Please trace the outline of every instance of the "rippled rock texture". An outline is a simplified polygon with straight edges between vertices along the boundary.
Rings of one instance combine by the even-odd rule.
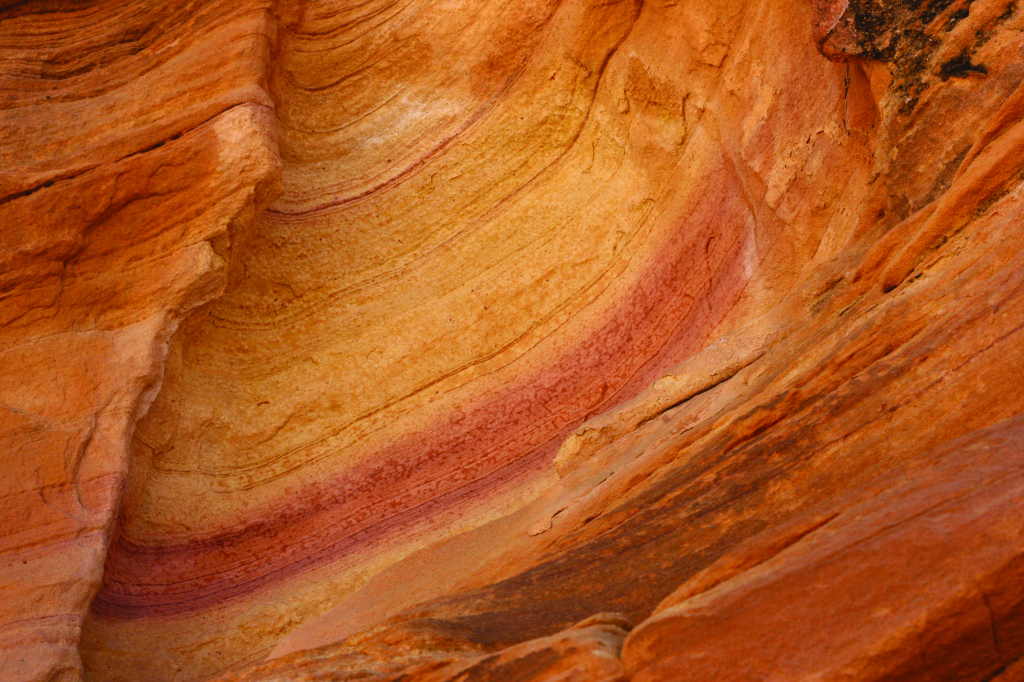
[[[0,6],[0,438],[5,456],[0,551],[0,675],[6,680],[466,680],[1024,680],[1024,475],[1024,10],[1010,0],[875,3],[871,0],[524,0],[59,2],[32,0]]]

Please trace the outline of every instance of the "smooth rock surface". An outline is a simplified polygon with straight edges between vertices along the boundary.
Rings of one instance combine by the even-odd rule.
[[[863,502],[811,515],[795,533],[771,547],[752,546],[717,562],[669,596],[630,638],[623,657],[631,680],[662,680],[674,677],[693,680],[810,679],[903,680],[988,679],[1024,653],[1024,586],[1022,579],[1024,542],[1019,521],[1024,500],[1022,420],[1017,418],[956,441],[925,457],[931,465],[910,480],[887,479],[888,488]]]
[[[302,652],[279,658],[238,675],[230,674],[218,679],[227,682],[234,680],[313,680],[322,679],[421,682],[451,680],[562,680],[566,682],[621,682],[626,679],[620,658],[623,641],[632,625],[621,615],[604,613],[595,615],[551,636],[528,641],[493,652],[466,642],[443,625],[419,622],[407,627],[402,622],[388,623],[346,641],[343,645]]]
[[[410,553],[519,508],[557,480],[551,461],[564,438],[584,420],[634,396],[714,337],[778,301],[827,238],[839,243],[856,225],[855,213],[829,214],[851,176],[869,172],[859,133],[844,128],[843,68],[820,58],[810,40],[807,8],[758,6],[688,8],[582,1],[560,4],[532,1],[453,4],[442,22],[430,4],[277,8],[285,30],[277,36],[274,77],[284,193],[233,245],[225,295],[181,326],[169,354],[162,391],[137,429],[119,531],[85,637],[86,657],[98,676],[163,675],[169,658],[184,677],[201,676],[267,653],[286,630],[338,603],[381,569]],[[765,21],[780,35],[799,34],[798,51],[767,64]],[[735,40],[744,46],[723,67],[721,49]]]
[[[1017,680],[1024,651],[1020,529],[1024,343],[1024,12],[1013,0],[851,1],[716,0],[706,3],[576,0],[324,1],[29,2],[0,7],[0,436],[5,459],[0,550],[0,676],[5,680],[317,680]]]
[[[226,236],[232,223],[250,220],[278,168],[276,149],[266,141],[274,134],[266,109],[256,105],[236,106],[187,134],[152,151],[131,156],[0,205],[4,264],[4,324],[0,334],[0,437],[6,465],[2,481],[6,512],[0,526],[4,598],[0,599],[0,676],[4,679],[74,679],[81,671],[78,644],[81,625],[101,580],[106,552],[127,469],[132,432],[158,391],[170,337],[185,314],[224,290],[224,262],[212,244]],[[203,189],[204,201],[197,203],[191,193]]]

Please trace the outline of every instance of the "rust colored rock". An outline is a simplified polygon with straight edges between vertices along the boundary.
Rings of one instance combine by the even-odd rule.
[[[855,14],[850,8],[849,0],[817,0],[813,5],[813,39],[824,56],[835,61],[849,61],[858,51],[858,42],[860,38],[855,25]]]
[[[265,681],[285,679],[297,682],[325,679],[342,680],[372,680],[376,682],[453,682],[457,680],[539,682],[543,680],[561,680],[565,682],[625,682],[626,678],[620,659],[622,643],[632,624],[619,614],[597,614],[562,632],[488,653],[458,637],[457,631],[430,623],[387,623],[364,635],[354,637],[344,643],[282,657],[239,675],[231,674],[218,678],[219,682]]]
[[[181,677],[215,674],[269,651],[287,631],[345,599],[381,570],[413,552],[517,510],[558,481],[552,461],[565,438],[589,418],[636,396],[710,341],[778,301],[822,245],[827,220],[823,202],[841,194],[850,177],[867,171],[868,157],[844,126],[843,73],[815,53],[806,8],[778,5],[766,19],[782,33],[800,26],[795,52],[766,70],[759,56],[769,43],[726,2],[702,8],[581,0],[459,3],[442,25],[425,2],[407,10],[380,7],[373,32],[358,17],[370,9],[326,4],[302,11],[281,8],[274,77],[284,193],[234,241],[225,294],[182,325],[170,350],[161,391],[137,428],[119,530],[82,640],[87,663],[99,679],[162,675],[168,658],[182,666]],[[837,245],[856,222],[852,211],[835,219],[829,239]],[[725,57],[737,34],[765,45]],[[782,95],[795,76],[807,87]],[[759,81],[746,77],[752,67],[765,71]]]
[[[272,196],[279,168],[270,100],[235,88],[257,84],[259,55],[251,15],[221,12],[217,29],[206,35],[196,24],[174,27],[174,6],[153,25],[114,2],[56,9],[49,3],[10,3],[0,10],[0,318],[0,449],[3,453],[0,540],[0,679],[13,680],[77,680],[82,669],[78,647],[83,620],[99,584],[129,462],[129,445],[137,421],[158,393],[170,337],[187,313],[223,292],[225,251],[233,225],[250,222]],[[213,50],[228,60],[215,87],[190,80]]]
[[[6,457],[2,492],[8,512],[0,523],[0,553],[3,557],[4,595],[0,603],[1,676],[6,680],[73,678],[81,668],[77,647],[81,625],[102,576],[105,553],[128,465],[128,446],[136,422],[158,391],[169,340],[183,315],[222,291],[224,269],[212,243],[225,239],[230,223],[249,218],[258,208],[259,189],[277,170],[276,147],[266,144],[271,131],[266,110],[257,105],[233,108],[186,135],[155,150],[90,170],[53,188],[44,188],[0,206],[4,263],[4,325],[0,334],[0,443]]]
[[[779,306],[707,346],[705,367],[694,359],[671,370],[644,395],[583,425],[562,451],[560,481],[518,513],[427,549],[386,570],[335,609],[286,636],[272,656],[324,645],[396,616],[460,624],[470,639],[498,646],[548,634],[595,610],[617,610],[640,622],[682,583],[690,600],[765,569],[765,559],[823,533],[852,509],[906,479],[927,486],[958,485],[953,471],[985,466],[984,451],[965,446],[940,468],[934,448],[1020,414],[1024,397],[1015,381],[1023,355],[1016,339],[1023,320],[1019,290],[1021,187],[1006,193],[1001,184],[971,183],[973,168],[986,168],[980,154],[967,152],[947,179],[899,160],[906,154],[923,152],[911,142],[928,134],[935,167],[943,168],[952,148],[1014,149],[1013,126],[1001,112],[1014,109],[1020,83],[1019,38],[1008,28],[987,43],[988,79],[930,80],[929,105],[908,124],[895,97],[879,103],[878,164],[890,181],[876,185],[881,196],[863,198],[861,224],[841,250],[815,264]],[[967,587],[939,582],[918,605],[936,627],[935,644],[949,643],[949,654],[919,662],[905,636],[893,678],[953,674],[982,681],[1021,652],[1006,650],[997,658],[951,653],[978,641],[975,593],[966,612],[957,611]],[[918,247],[915,271],[893,288],[881,274],[903,259],[900,251],[945,202],[970,193],[972,207],[986,206],[965,222],[942,219],[943,246]],[[733,641],[728,628],[693,642],[694,652],[716,643],[697,658],[731,660],[736,678],[744,680],[740,646],[757,647],[752,633]],[[669,640],[647,667],[627,653],[627,670],[656,679],[685,679],[689,668],[673,666]],[[768,614],[779,610],[813,624],[819,600],[790,597],[775,603],[769,590],[757,594]],[[769,624],[780,642],[827,659],[828,639],[817,649],[809,633],[780,621]],[[925,539],[913,546],[934,563],[943,554],[956,565],[973,566],[972,552]],[[892,567],[877,589],[909,590],[922,575],[909,560]],[[990,569],[995,581],[1016,581],[998,562],[1020,555],[1012,535],[986,537],[1001,559]],[[942,144],[933,124],[975,116],[987,121]],[[892,620],[867,633],[854,653],[870,659],[871,637],[900,637]],[[970,90],[992,94],[983,113],[954,104]],[[749,607],[730,614],[729,628],[760,627]],[[897,516],[906,490],[883,498]],[[843,596],[853,589],[837,580],[821,588]],[[837,634],[858,628],[834,615]],[[1013,626],[1017,607],[1010,597],[1004,619]],[[1012,518],[1013,494],[1007,496],[1003,518]],[[970,534],[971,509],[957,532]],[[718,360],[712,348],[737,348]],[[765,666],[785,664],[781,655],[767,659]],[[758,339],[771,338],[771,348],[762,353]],[[1016,163],[994,164],[1011,175]],[[878,561],[892,553],[879,545]],[[877,517],[864,525],[879,532]],[[1000,129],[998,144],[986,131]],[[870,610],[877,596],[860,605]]]
[[[0,8],[0,445],[5,455],[0,550],[0,677],[6,680],[374,679],[378,680],[1019,679],[1024,646],[1021,530],[1024,342],[1024,16],[1013,0],[851,1],[719,0],[701,3],[582,0],[324,1],[28,2]]]
[[[1019,521],[1024,500],[1024,420],[1017,418],[942,447],[943,452],[923,456],[929,465],[908,481],[902,476],[877,484],[892,486],[865,501],[847,506],[833,505],[833,512],[775,546],[742,548],[735,553],[749,557],[741,570],[723,570],[733,557],[728,555],[668,597],[628,639],[623,658],[631,680],[857,679],[866,681],[883,680],[991,679],[1024,653],[1024,537]]]

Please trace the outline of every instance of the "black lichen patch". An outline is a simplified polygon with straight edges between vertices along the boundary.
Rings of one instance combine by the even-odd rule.
[[[931,34],[930,26],[935,19],[952,7],[957,0],[928,0],[921,2],[906,0],[883,2],[879,0],[850,0],[848,11],[853,17],[857,43],[856,56],[863,59],[882,61],[894,65],[897,80],[914,79],[927,69],[932,54],[941,41]],[[969,15],[967,7],[956,9],[948,23],[954,23]]]
[[[958,24],[969,16],[969,5],[956,11],[951,14],[945,29],[948,32],[953,30]]]
[[[1003,23],[1012,19],[1015,15],[1017,11],[1017,2],[1011,2],[1008,6],[1006,10],[997,18],[997,23]]]
[[[852,0],[848,11],[852,12],[860,50],[860,57],[880,61],[890,61],[897,49],[900,33],[898,19],[898,5],[885,5],[875,0]]]
[[[984,75],[988,73],[987,69],[984,65],[971,63],[969,54],[965,52],[943,64],[940,68],[939,75],[942,81],[946,81],[952,78],[962,78],[974,75]]]
[[[923,26],[927,26],[933,22],[939,15],[953,5],[955,0],[934,0],[930,2],[919,3],[902,3],[903,7],[914,8],[911,12],[917,12],[915,20]]]

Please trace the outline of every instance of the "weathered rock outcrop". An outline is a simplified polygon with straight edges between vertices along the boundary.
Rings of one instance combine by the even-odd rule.
[[[4,461],[0,545],[0,676],[4,679],[75,679],[81,672],[78,644],[82,623],[100,581],[129,457],[129,443],[137,421],[158,392],[168,345],[176,326],[191,310],[221,293],[224,285],[224,243],[233,226],[249,224],[272,197],[279,164],[274,139],[277,127],[269,97],[258,95],[260,42],[253,39],[251,9],[236,16],[199,16],[179,27],[172,4],[160,18],[113,3],[68,3],[57,12],[53,3],[10,3],[0,10],[0,419],[0,447]],[[213,53],[226,59],[224,68],[215,79],[203,64]]]
[[[0,9],[0,258],[0,426],[8,513],[0,546],[0,670],[5,679],[266,679],[485,680],[1020,679],[1024,645],[1022,428],[1024,351],[1024,11],[1012,0],[854,1],[715,0],[709,3],[573,0],[346,2],[22,2]]]

